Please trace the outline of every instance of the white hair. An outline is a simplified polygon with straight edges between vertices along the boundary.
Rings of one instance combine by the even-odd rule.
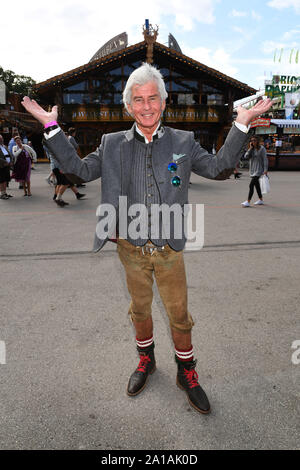
[[[128,111],[127,105],[132,103],[131,102],[132,88],[135,84],[140,86],[150,82],[156,82],[160,96],[162,102],[167,98],[168,94],[166,90],[165,85],[161,72],[153,66],[147,63],[143,63],[144,64],[132,72],[127,81],[125,88],[123,92],[123,102],[126,109]]]

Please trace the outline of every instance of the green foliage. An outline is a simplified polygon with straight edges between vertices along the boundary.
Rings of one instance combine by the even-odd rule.
[[[21,93],[19,94],[27,95],[29,90],[31,89],[36,82],[32,78],[28,76],[20,75],[15,74],[12,70],[5,70],[0,66],[0,80],[4,81],[6,85],[8,92]]]

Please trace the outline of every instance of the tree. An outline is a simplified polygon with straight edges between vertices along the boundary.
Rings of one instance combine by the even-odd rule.
[[[36,83],[31,77],[23,75],[16,75],[13,71],[9,70],[5,70],[0,66],[0,80],[4,81],[8,92],[21,93],[19,94],[27,95],[29,90],[33,87]]]

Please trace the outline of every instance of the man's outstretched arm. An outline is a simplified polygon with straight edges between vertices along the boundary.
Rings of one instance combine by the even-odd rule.
[[[76,151],[61,129],[56,129],[58,130],[51,131],[50,138],[45,137],[44,144],[47,148],[55,157],[59,163],[61,168],[71,181],[78,183],[85,181],[91,181],[101,177],[101,170],[103,139],[100,147],[83,159],[81,160]],[[44,110],[35,100],[32,100],[28,97],[24,97],[22,104],[28,112],[44,126],[57,120],[58,113],[57,106],[53,106],[51,111]],[[71,175],[74,175],[78,178],[76,179]]]
[[[247,133],[252,120],[268,111],[274,103],[269,99],[259,101],[256,105],[249,109],[243,108],[241,105],[237,110],[237,118],[228,135],[223,146],[216,155],[211,155],[197,143],[194,141],[192,152],[192,171],[201,176],[212,179],[227,179],[233,171],[241,156],[242,150],[248,138]]]

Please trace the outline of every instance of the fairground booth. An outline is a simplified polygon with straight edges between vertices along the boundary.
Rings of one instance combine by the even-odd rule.
[[[257,123],[256,134],[261,135],[265,143],[271,168],[276,169],[286,169],[290,170],[295,169],[300,170],[300,77],[285,75],[274,75],[271,81],[266,81],[265,86],[265,94],[274,100],[275,104],[270,112],[262,119]]]

